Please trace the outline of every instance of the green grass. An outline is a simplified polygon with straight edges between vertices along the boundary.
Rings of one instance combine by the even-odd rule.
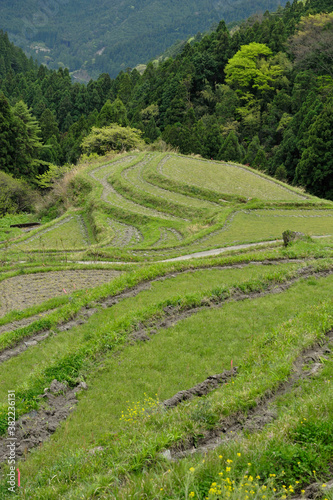
[[[198,402],[183,405],[167,413],[157,414],[150,419],[140,419],[129,427],[120,421],[121,411],[126,409],[131,401],[143,401],[145,392],[150,396],[169,397],[181,388],[189,387],[213,373],[219,372],[228,367],[232,358],[240,367],[240,373],[232,386],[217,390],[209,398],[210,421],[218,419],[219,415],[250,407],[258,396],[284,379],[289,372],[292,360],[303,347],[310,344],[333,324],[331,302],[323,303],[330,295],[333,277],[319,280],[314,296],[312,284],[305,281],[297,284],[283,294],[237,303],[230,303],[217,310],[203,311],[167,330],[161,331],[148,343],[129,346],[119,357],[110,356],[104,360],[102,369],[88,377],[89,391],[80,397],[79,410],[75,412],[43,449],[33,454],[25,464],[20,464],[20,469],[25,476],[32,479],[37,473],[36,482],[30,482],[36,499],[48,493],[50,500],[60,494],[65,498],[89,498],[93,488],[99,487],[103,493],[108,469],[112,468],[112,473],[107,482],[108,486],[101,498],[107,498],[107,491],[114,491],[113,480],[120,479],[123,471],[128,470],[130,480],[135,482],[135,477],[129,471],[136,470],[140,475],[148,466],[157,474],[164,462],[156,453],[168,443],[177,442],[181,435],[200,433],[205,424],[192,418]],[[86,450],[98,444],[108,447],[102,463],[97,456],[87,459]],[[49,473],[53,475],[58,472],[58,482],[48,486]],[[75,477],[75,484],[68,478]],[[182,385],[178,380],[182,373]],[[165,475],[161,473],[160,482]]]
[[[173,155],[163,167],[162,171],[164,176],[192,185],[218,192],[222,195],[223,193],[251,198],[257,198],[262,200],[299,201],[304,198],[304,194],[296,191],[281,183],[276,182],[246,167],[223,163],[212,162]]]
[[[151,168],[157,165],[165,155],[155,155],[150,154],[142,161],[131,167],[124,167],[114,178],[113,184],[118,191],[144,205],[157,208],[159,210],[181,218],[186,217],[197,219],[210,217],[214,215],[218,207],[214,207],[212,203],[202,200],[167,191],[146,181],[143,175],[144,168]]]
[[[215,234],[213,233],[203,242],[198,241],[197,245],[203,248],[210,246],[221,246],[277,239],[281,239],[284,231],[288,229],[303,232],[310,236],[315,235],[333,235],[333,212],[328,210],[319,211],[317,210],[256,210],[254,211],[244,211],[236,213],[229,224],[222,231]]]
[[[94,330],[94,336],[86,331],[83,342],[78,333],[75,334],[75,341],[71,342],[71,351],[60,349],[58,345],[54,350],[56,354],[50,359],[45,355],[40,356],[47,361],[39,363],[38,368],[23,385],[20,390],[20,397],[25,401],[24,406],[16,410],[21,412],[28,407],[32,409],[36,407],[35,397],[55,377],[72,384],[82,371],[90,371],[93,360],[103,352],[109,350],[113,350],[124,344],[129,333],[141,323],[163,317],[165,305],[172,305],[187,309],[206,304],[208,300],[216,301],[219,296],[221,300],[230,294],[230,287],[222,283],[217,287],[206,291],[201,287],[200,292],[188,293],[184,296],[178,295],[164,299],[160,298],[158,303],[148,299],[146,307],[142,307],[139,299],[140,308],[130,307],[130,313],[128,313],[129,303],[125,304],[125,314],[119,314],[117,305],[111,311],[111,318],[102,317],[92,318],[87,327],[89,331]],[[59,309],[48,316],[24,328],[2,335],[0,340],[4,347],[33,332],[34,328],[40,329],[51,328],[61,317],[69,319],[82,303],[82,293],[77,292],[77,299]],[[277,271],[263,271],[263,275],[239,285],[243,290],[263,290],[270,283],[283,281],[295,273],[296,267],[286,266]],[[13,362],[16,370],[21,357],[8,362]],[[2,431],[4,423],[2,412],[1,423]],[[258,275],[258,270],[254,268],[252,272]],[[83,299],[88,297],[83,293]],[[24,352],[23,356],[30,356]],[[116,279],[114,288],[117,288]]]
[[[237,440],[220,446],[202,460],[202,455],[190,457],[175,464],[163,464],[160,472],[157,468],[146,474],[133,475],[130,480],[130,486],[117,492],[117,498],[126,498],[125,491],[128,497],[138,491],[152,498],[188,498],[186,492],[194,491],[197,499],[207,496],[212,500],[217,498],[213,494],[207,495],[213,482],[220,484],[222,478],[230,477],[237,484],[244,482],[244,476],[252,475],[253,483],[265,484],[270,483],[278,490],[261,491],[261,495],[255,498],[283,498],[283,484],[288,491],[290,484],[299,494],[308,482],[319,482],[325,484],[325,478],[330,477],[327,468],[332,456],[332,402],[333,364],[331,360],[326,362],[323,371],[313,380],[300,385],[285,396],[280,397],[276,403],[277,419],[260,432],[246,435]],[[322,488],[323,494],[320,498],[330,499],[331,495]],[[244,490],[241,495],[236,495],[229,497],[233,499],[245,498]],[[231,467],[227,474],[226,467]],[[228,459],[233,461],[228,464]],[[222,472],[223,476],[218,475]]]
[[[43,369],[51,363],[65,355],[72,354],[85,342],[89,345],[94,339],[104,335],[116,325],[128,322],[129,317],[133,318],[142,316],[142,311],[154,311],[156,306],[163,305],[170,301],[175,303],[185,295],[202,296],[213,293],[221,289],[253,280],[264,280],[279,273],[282,278],[286,273],[296,271],[300,264],[280,264],[278,271],[270,266],[258,266],[250,265],[242,269],[225,269],[195,270],[179,274],[174,277],[170,277],[162,281],[153,282],[149,290],[140,292],[137,296],[120,301],[109,310],[102,310],[97,314],[89,319],[87,323],[68,332],[61,332],[35,348],[28,350],[18,357],[13,358],[0,366],[0,398],[4,398],[9,387],[14,381],[16,386],[24,385],[24,383],[35,370]],[[39,357],[40,361],[37,366],[36,361]],[[6,381],[10,384],[7,388]]]
[[[293,362],[305,348],[319,341],[333,325],[332,277],[300,279],[284,292],[236,302],[231,300],[236,293],[261,292],[299,276],[299,269],[309,265],[316,271],[332,269],[333,236],[317,240],[300,241],[286,248],[279,244],[271,248],[229,251],[222,256],[179,262],[155,262],[165,259],[221,246],[278,239],[286,229],[301,231],[309,235],[333,235],[333,211],[331,202],[322,201],[246,168],[172,154],[161,168],[166,155],[152,152],[148,163],[142,164],[147,152],[96,159],[80,169],[79,178],[91,187],[81,206],[1,247],[0,285],[6,286],[7,278],[44,271],[46,280],[52,270],[104,268],[96,259],[119,262],[105,268],[124,271],[118,278],[92,289],[79,290],[6,315],[0,321],[0,325],[39,314],[47,313],[27,326],[0,335],[0,352],[45,329],[52,332],[46,340],[0,365],[1,431],[6,429],[6,394],[9,388],[16,390],[18,416],[41,406],[38,397],[54,378],[73,386],[81,379],[87,380],[89,390],[80,394],[78,408],[43,446],[29,454],[26,462],[19,462],[23,487],[17,497],[50,500],[153,498],[175,500],[191,498],[218,500],[211,483],[221,484],[219,473],[231,464],[229,477],[236,482],[232,500],[244,500],[242,481],[245,475],[259,475],[256,488],[267,486],[267,499],[282,498],[283,483],[297,491],[315,480],[328,481],[332,454],[332,356],[324,364],[324,369],[315,379],[300,381],[295,388],[274,402],[275,419],[258,433],[247,433],[225,443],[205,457],[194,455],[171,464],[160,453],[163,449],[199,441],[201,436],[229,415],[249,411],[265,394],[269,394],[290,376]],[[230,367],[231,358],[239,371],[233,382],[214,391],[204,398],[194,398],[169,411],[157,410],[149,415],[143,409],[151,401],[162,400]],[[129,343],[129,336],[144,325],[151,331],[157,323],[167,320],[169,309],[195,313],[168,327],[158,328],[149,342]],[[150,281],[151,287],[104,310],[99,305],[99,301]],[[60,324],[70,320],[86,306],[99,309],[86,323],[64,332],[57,330]],[[136,418],[119,418],[135,407],[141,407]],[[96,262],[84,267],[74,263],[80,259]],[[0,497],[8,498],[6,487],[0,482]],[[230,264],[248,264],[238,268],[218,268]],[[88,452],[100,445],[105,449],[94,454]],[[274,259],[275,266],[256,265]],[[7,218],[0,227],[5,229],[12,218]],[[283,259],[302,259],[284,263]],[[221,307],[214,307],[227,299]]]
[[[242,303],[227,304],[222,308],[215,311],[204,310],[170,328],[161,330],[150,342],[139,345],[129,346],[123,353],[116,357],[108,357],[103,364],[103,370],[92,386],[93,400],[85,404],[86,415],[78,418],[78,426],[85,425],[81,430],[87,436],[93,433],[96,439],[111,427],[116,433],[121,413],[128,406],[127,401],[143,401],[145,392],[153,398],[156,393],[160,401],[166,399],[177,392],[193,386],[211,375],[230,368],[231,359],[237,366],[243,364],[244,358],[254,339],[268,335],[277,327],[277,321],[282,322],[295,316],[295,308],[299,311],[305,310],[313,304],[313,290],[309,284],[306,288],[302,283],[282,296],[259,299]],[[316,302],[319,302],[329,296],[333,280],[328,279],[326,286],[320,285]],[[77,446],[77,432],[73,431],[69,440],[68,447],[72,442]],[[109,379],[113,381],[112,388],[106,391]],[[99,407],[99,416],[94,416],[94,410]],[[107,426],[102,425],[108,414]]]
[[[54,229],[50,229],[45,233],[41,232],[40,235],[37,235],[27,240],[19,245],[21,249],[38,250],[42,251],[45,249],[55,249],[61,251],[67,249],[77,249],[85,247],[89,242],[82,228],[82,222],[80,223],[79,216],[73,216],[72,218]]]
[[[18,237],[23,234],[22,229],[18,228],[10,228],[10,225],[14,224],[18,224],[34,222],[36,221],[36,216],[29,214],[22,214],[16,215],[8,214],[0,219],[0,242],[8,242],[12,238]]]

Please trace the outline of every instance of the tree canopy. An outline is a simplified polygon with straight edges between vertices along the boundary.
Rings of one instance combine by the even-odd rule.
[[[0,31],[0,168],[19,177],[23,176],[31,182],[48,170],[48,164],[60,167],[67,163],[76,163],[83,152],[102,152],[123,147],[113,136],[109,137],[104,127],[119,127],[125,144],[135,128],[134,148],[143,141],[150,143],[161,138],[184,154],[199,154],[206,158],[225,159],[247,163],[294,184],[301,183],[311,192],[317,193],[316,182],[320,184],[321,196],[333,196],[327,183],[320,183],[319,171],[314,182],[310,164],[310,137],[314,139],[313,148],[321,136],[314,137],[314,123],[320,133],[321,127],[319,119],[333,96],[333,79],[329,62],[333,4],[326,0],[307,0],[301,3],[295,0],[276,12],[253,16],[243,22],[231,33],[222,20],[210,34],[194,36],[192,42],[179,44],[176,52],[169,51],[168,58],[149,63],[143,72],[129,69],[122,71],[114,79],[105,73],[84,85],[72,80],[68,69],[51,70],[28,59],[22,51],[9,42],[7,35]],[[318,169],[324,172],[324,165],[320,159]],[[324,43],[327,50],[319,51]]]
[[[247,92],[265,92],[274,88],[274,82],[279,75],[284,71],[272,58],[273,52],[267,45],[255,42],[253,42],[247,45],[243,45],[240,49],[228,62],[225,69],[226,77],[226,81],[230,86],[235,88],[237,92],[242,95]]]
[[[91,132],[82,142],[82,148],[85,154],[95,153],[102,155],[110,151],[127,151],[136,148],[142,147],[143,141],[140,139],[141,131],[128,127],[122,127],[116,124],[112,124],[111,126],[99,128],[93,127]]]

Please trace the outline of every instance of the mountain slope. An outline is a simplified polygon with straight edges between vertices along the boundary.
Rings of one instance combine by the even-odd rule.
[[[63,64],[71,70],[85,69],[90,75],[95,76],[102,72],[107,72],[114,76],[121,70],[149,60],[158,55],[177,40],[185,38],[199,31],[205,31],[222,18],[227,22],[243,19],[257,11],[275,10],[279,4],[286,4],[285,0],[265,0],[233,0],[226,2],[211,0],[188,0],[184,1],[174,0],[125,0],[120,3],[114,0],[97,0],[93,3],[88,0],[82,0],[78,3],[73,0],[59,0],[49,5],[32,0],[24,2],[20,0],[5,0],[1,8],[0,27],[8,32],[11,40],[42,62],[53,68]]]

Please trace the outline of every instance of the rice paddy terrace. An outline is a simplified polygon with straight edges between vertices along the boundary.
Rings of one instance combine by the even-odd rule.
[[[10,224],[35,221],[30,214],[0,218],[0,429],[1,498],[54,499],[232,499],[333,498],[333,355],[333,204],[240,165],[211,161],[169,153],[136,152],[109,158],[99,158],[83,165],[76,176],[77,204],[60,217],[27,232]],[[15,466],[20,472],[20,488],[15,470],[14,490],[9,490],[8,437],[15,432]],[[302,231],[307,237],[284,248],[280,240],[283,230]],[[15,428],[8,426],[8,391],[15,391]]]
[[[86,206],[67,213],[60,218],[15,240],[6,241],[7,248],[19,254],[20,250],[32,260],[34,253],[43,255],[52,253],[54,257],[73,252],[83,261],[93,257],[128,261],[159,260],[225,246],[279,239],[284,228],[301,231],[311,235],[322,235],[333,234],[333,204],[316,199],[296,189],[240,165],[228,164],[172,154],[142,153],[126,155],[107,163],[89,166],[80,174],[91,187]]]

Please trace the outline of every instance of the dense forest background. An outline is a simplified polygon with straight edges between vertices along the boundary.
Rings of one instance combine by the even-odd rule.
[[[6,30],[11,41],[22,48],[27,54],[32,56],[52,69],[67,67],[78,78],[96,78],[102,73],[109,73],[113,78],[122,70],[144,63],[164,52],[170,46],[178,40],[182,40],[194,35],[198,32],[206,32],[223,18],[228,23],[245,19],[253,13],[268,10],[275,10],[280,4],[284,5],[286,0],[126,0],[114,0],[41,0],[1,0],[0,27]]]
[[[331,0],[309,0],[302,2],[288,3],[276,12],[251,17],[230,34],[224,21],[220,22],[216,30],[195,43],[185,45],[180,54],[157,65],[149,63],[142,76],[136,69],[120,72],[114,80],[106,72],[86,85],[72,82],[68,69],[51,70],[27,58],[23,52],[10,42],[6,33],[0,31],[0,169],[18,178],[22,177],[31,183],[53,165],[77,162],[82,152],[82,140],[90,134],[93,127],[103,127],[115,123],[140,130],[145,141],[149,143],[162,139],[186,155],[192,153],[219,160],[240,162],[265,171],[279,179],[303,186],[312,194],[333,199],[333,8]]]

